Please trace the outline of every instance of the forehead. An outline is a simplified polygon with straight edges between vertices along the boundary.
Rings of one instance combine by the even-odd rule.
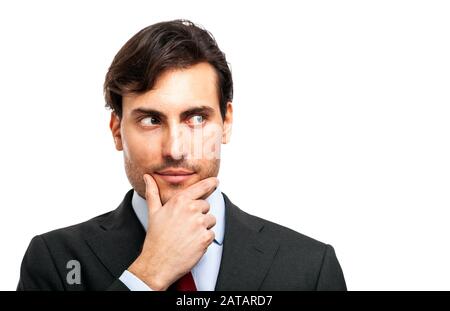
[[[185,69],[171,69],[162,73],[151,90],[139,95],[127,95],[123,97],[123,112],[128,113],[137,108],[147,108],[154,109],[166,114],[177,113],[194,106],[209,106],[215,109],[219,109],[219,102],[217,84],[217,75],[213,67],[207,63],[200,63]]]

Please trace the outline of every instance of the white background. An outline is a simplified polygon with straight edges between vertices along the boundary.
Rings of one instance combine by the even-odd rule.
[[[22,257],[33,235],[80,222],[116,208],[130,186],[124,172],[121,153],[115,151],[108,126],[109,113],[104,107],[102,84],[107,69],[118,49],[141,28],[159,21],[185,17],[211,31],[231,64],[235,86],[235,120],[231,144],[224,146],[220,176],[221,188],[239,206],[248,212],[284,225],[334,246],[350,290],[450,290],[450,212],[450,3],[445,1],[274,1],[269,2],[191,1],[2,1],[0,5],[0,78],[1,98],[0,225],[1,267],[0,289],[14,290],[17,284]]]

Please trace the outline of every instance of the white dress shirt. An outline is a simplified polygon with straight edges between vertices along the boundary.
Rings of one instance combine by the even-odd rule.
[[[216,225],[210,229],[215,232],[215,240],[211,243],[206,252],[199,261],[191,270],[198,291],[213,291],[215,287],[219,271],[222,256],[225,222],[225,205],[222,193],[218,187],[206,200],[210,205],[210,213],[216,217]],[[148,224],[148,210],[146,200],[139,195],[135,190],[132,199],[132,207],[137,217],[145,230],[147,230]],[[118,279],[123,283],[132,291],[147,291],[152,290],[149,286],[128,270],[125,270]]]

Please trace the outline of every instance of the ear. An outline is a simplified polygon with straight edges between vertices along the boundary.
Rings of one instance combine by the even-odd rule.
[[[227,103],[227,107],[225,116],[224,121],[224,129],[222,135],[222,144],[227,144],[230,140],[232,127],[233,119],[233,111],[232,102],[230,101],[228,102]]]
[[[111,116],[110,123],[109,125],[112,133],[116,149],[121,152],[123,149],[121,134],[120,129],[121,120],[118,115],[114,112],[111,112]]]

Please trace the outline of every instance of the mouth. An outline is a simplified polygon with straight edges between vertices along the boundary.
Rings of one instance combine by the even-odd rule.
[[[155,172],[155,175],[167,182],[176,184],[177,183],[181,183],[187,180],[192,177],[196,173],[193,171],[182,169],[167,169],[161,171]]]

